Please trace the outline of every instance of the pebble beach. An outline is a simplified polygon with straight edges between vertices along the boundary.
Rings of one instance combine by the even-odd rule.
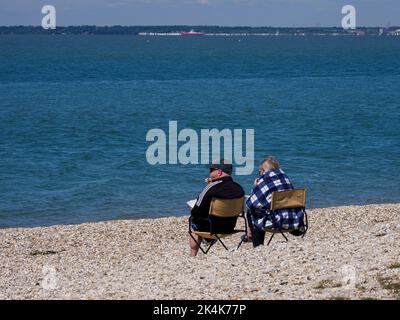
[[[260,299],[400,299],[400,204],[337,207],[308,210],[310,229],[304,238],[290,236],[286,243],[281,235],[276,235],[269,246],[261,246],[254,249],[250,243],[244,243],[239,250],[233,250],[240,240],[240,233],[226,239],[230,252],[217,243],[206,256],[200,252],[196,258],[189,257],[187,217],[173,217],[157,219],[127,220],[117,220],[76,225],[63,225],[34,228],[12,228],[0,229],[0,299]]]

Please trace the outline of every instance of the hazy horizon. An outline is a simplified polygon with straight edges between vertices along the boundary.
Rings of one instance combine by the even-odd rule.
[[[253,26],[245,25],[226,25],[210,24],[200,25],[178,24],[151,24],[147,25],[143,24],[137,25],[123,25],[117,24],[111,25],[82,24],[78,25],[57,25],[57,28],[78,27],[86,26],[105,27],[167,27],[199,27],[197,28],[206,27],[234,28],[274,28],[278,29],[289,28],[300,28],[304,29],[323,28],[341,28],[341,26],[283,26],[257,25]],[[381,26],[382,25],[368,26],[364,26],[360,25],[356,28],[387,28],[400,27],[400,23],[399,25]],[[39,23],[38,25],[0,25],[0,27],[42,27]]]
[[[368,27],[386,27],[400,24],[400,0],[354,0],[350,1],[338,0],[198,0],[83,0],[79,1],[57,0],[46,1],[40,0],[2,0],[0,4],[0,26],[40,26],[42,17],[41,10],[43,5],[54,5],[57,12],[57,26],[79,26],[83,25],[110,26],[118,25],[125,26],[172,26],[176,25],[205,26],[220,26],[229,27],[238,26],[259,27],[270,26],[278,28],[287,27],[297,27],[301,28],[312,27],[340,27],[343,16],[341,10],[344,5],[353,5],[357,11],[357,25]]]

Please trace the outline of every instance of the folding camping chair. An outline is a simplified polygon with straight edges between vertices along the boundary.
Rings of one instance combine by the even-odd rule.
[[[305,221],[304,228],[305,228],[302,237],[304,237],[308,229],[308,221],[307,214],[305,209],[306,205],[306,189],[295,189],[293,190],[287,190],[283,191],[273,192],[270,206],[270,210],[271,216],[275,218],[275,211],[281,209],[287,209],[302,208],[304,212],[304,217]],[[272,239],[276,233],[280,233],[284,237],[287,242],[288,240],[284,233],[290,232],[295,230],[289,229],[275,228],[273,229],[269,228],[265,228],[264,231],[272,234],[269,240],[267,245],[269,245]]]
[[[218,241],[222,244],[225,249],[229,250],[225,244],[221,239],[240,232],[247,234],[247,222],[244,215],[244,198],[230,199],[225,199],[213,198],[210,205],[209,216],[203,220],[208,220],[210,227],[210,231],[196,231],[191,229],[191,216],[189,219],[189,233],[192,239],[197,243],[204,254],[207,254],[211,247]],[[192,232],[201,237],[211,241],[206,251],[202,248],[200,243],[193,237]],[[238,217],[243,217],[245,224],[245,230],[235,230],[235,228]],[[242,239],[236,249],[239,249],[244,239]]]

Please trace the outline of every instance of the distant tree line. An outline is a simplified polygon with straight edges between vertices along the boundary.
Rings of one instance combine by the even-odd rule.
[[[65,34],[78,35],[82,34],[105,35],[137,35],[140,33],[162,33],[183,32],[193,30],[200,32],[215,34],[236,34],[240,33],[253,34],[258,34],[263,33],[274,34],[279,30],[279,35],[296,35],[300,34],[311,35],[324,34],[328,35],[337,34],[350,34],[356,32],[353,30],[345,30],[339,27],[309,27],[305,28],[289,27],[282,28],[272,27],[258,27],[238,26],[234,27],[216,26],[191,26],[187,25],[165,26],[96,26],[85,25],[81,26],[61,26],[54,29],[45,30],[40,26],[0,26],[0,34]],[[381,28],[377,27],[361,27],[356,30],[367,35],[375,35],[379,34]],[[400,27],[383,28],[386,33],[400,28]]]

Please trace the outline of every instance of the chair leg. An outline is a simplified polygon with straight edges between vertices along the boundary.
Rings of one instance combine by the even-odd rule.
[[[210,244],[206,251],[204,253],[204,251],[201,247],[200,245],[200,247],[205,255],[206,254],[208,253],[208,252],[211,248],[216,242],[216,240],[213,240]]]
[[[190,236],[199,247],[201,251],[205,254],[207,253],[205,252],[204,251],[202,247],[201,248],[201,243],[198,242],[193,236],[191,232],[191,230],[189,230],[189,234]]]
[[[226,250],[229,251],[225,244],[223,242],[217,234],[215,234],[215,235],[220,243],[221,243]]]
[[[199,247],[199,249],[204,253],[202,254],[207,254],[211,248],[216,242],[216,240],[213,240],[210,244],[206,251],[202,248],[201,243],[198,242],[193,236],[191,232],[189,232],[190,237],[192,238]]]
[[[288,239],[281,230],[279,230],[281,234],[285,239],[287,242],[288,240]]]
[[[247,220],[243,212],[241,216],[244,220],[245,226],[245,231],[244,229],[245,235],[246,237],[248,233],[248,229]],[[242,244],[244,240],[243,238],[242,238],[237,247],[236,250],[238,250]]]
[[[276,233],[272,233],[272,234],[267,244],[267,247],[269,245],[271,241],[275,234]]]
[[[238,245],[236,249],[237,251],[239,249],[244,240],[242,238]]]

